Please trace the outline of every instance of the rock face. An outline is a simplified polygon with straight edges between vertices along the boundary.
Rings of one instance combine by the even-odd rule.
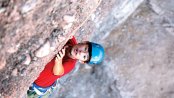
[[[133,13],[123,24],[115,23],[116,27],[114,25],[114,19],[104,18],[108,21],[103,21],[99,22],[98,16],[95,14],[91,16],[91,21],[85,25],[81,28],[81,32],[92,31],[97,31],[92,36],[92,41],[98,42],[104,45],[106,53],[106,56],[104,61],[101,65],[97,66],[80,65],[79,71],[74,73],[70,78],[69,81],[62,82],[61,86],[58,91],[56,91],[52,98],[71,98],[135,98],[174,98],[173,89],[174,82],[173,77],[174,73],[173,69],[174,61],[174,50],[173,52],[174,44],[174,37],[173,33],[174,25],[174,19],[173,0],[147,0],[142,3]],[[101,7],[101,10],[104,3],[102,2],[98,9],[96,13],[97,13]],[[99,25],[97,30],[94,26]],[[98,21],[96,25],[94,21]],[[108,32],[113,28],[112,32]],[[88,26],[93,23],[93,26]],[[101,24],[106,25],[101,27]],[[81,34],[82,37],[86,34]],[[99,32],[102,31],[107,31],[105,32]],[[106,6],[103,8],[107,8]],[[111,23],[111,25],[107,24]],[[109,16],[112,17],[112,15]]]
[[[44,66],[57,52],[75,33],[87,20],[92,13],[93,13],[100,3],[100,0],[92,0],[88,1],[74,0],[71,1],[67,0],[62,1],[58,0],[30,0],[24,1],[20,0],[16,1],[12,0],[1,0],[0,3],[0,50],[1,48],[0,55],[1,55],[0,62],[0,97],[11,98],[21,98],[25,93],[31,83],[36,79],[40,72],[44,67]]]
[[[118,87],[123,98],[173,98],[174,96],[173,90],[174,81],[172,78],[174,74],[173,67],[174,69],[174,49],[173,51],[174,45],[174,40],[173,31],[167,28],[173,29],[174,19],[174,12],[173,8],[174,0],[161,1],[163,0],[149,0],[140,6],[129,19],[129,20],[124,23],[120,28],[116,28],[111,34],[108,39],[114,38],[115,43],[111,46],[108,42],[109,47],[116,49],[114,53],[108,51],[108,55],[109,53],[112,58],[115,58],[115,69],[114,73],[116,74]],[[116,54],[115,56],[111,56],[111,54]],[[107,48],[109,50],[111,49]]]
[[[41,70],[43,69],[45,64],[49,61],[73,34],[77,37],[78,41],[89,40],[97,42],[101,44],[105,47],[106,55],[104,62],[100,65],[96,66],[83,65],[77,64],[77,65],[73,72],[60,79],[57,90],[56,92],[49,97],[54,98],[174,98],[173,89],[174,82],[173,77],[174,73],[173,69],[174,61],[174,17],[173,0],[101,0],[63,0],[65,1],[57,0],[32,0],[24,1],[20,0],[16,1],[10,0],[2,0],[0,3],[0,55],[1,55],[0,62],[0,98],[23,98],[29,86],[36,78]]]

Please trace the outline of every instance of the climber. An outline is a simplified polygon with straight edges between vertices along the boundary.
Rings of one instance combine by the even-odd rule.
[[[68,41],[68,42],[58,53],[45,67],[43,71],[41,72],[39,76],[34,82],[27,92],[27,94],[28,98],[41,98],[46,96],[48,97],[52,91],[53,91],[56,86],[56,83],[57,79],[72,71],[75,66],[75,64],[77,60],[81,63],[93,64],[97,64],[101,63],[104,58],[104,48],[100,45],[96,43],[86,41],[81,43],[77,43],[75,39],[75,37],[74,37]]]

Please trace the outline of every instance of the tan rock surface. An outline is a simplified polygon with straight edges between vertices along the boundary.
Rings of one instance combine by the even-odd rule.
[[[0,16],[0,38],[1,36],[0,42],[1,48],[0,55],[5,59],[0,59],[1,63],[0,68],[1,66],[0,85],[0,93],[1,97],[10,98],[8,97],[17,98],[21,98],[25,94],[29,86],[39,74],[39,73],[44,67],[44,66],[56,53],[67,41],[71,36],[75,34],[78,29],[84,24],[92,13],[93,13],[100,3],[100,0],[94,0],[84,1],[78,0],[74,1],[64,0],[66,1],[56,0],[45,0],[47,1],[39,0],[32,0],[24,1],[20,0],[16,1],[12,0],[2,0],[0,3],[0,7],[1,11]],[[64,30],[61,26],[63,22],[63,15],[74,15],[72,19],[71,17],[66,18],[66,22],[74,22]],[[55,42],[55,46],[51,47],[52,51],[47,50],[50,46],[49,42]],[[45,47],[41,48],[45,44],[44,42],[48,39],[49,43],[46,43]],[[40,47],[40,51],[35,54],[34,52],[39,49]],[[28,54],[32,57],[25,56],[24,54]],[[58,32],[52,32],[56,29],[58,29]],[[46,48],[47,52],[44,50]],[[75,20],[76,17],[76,22]]]

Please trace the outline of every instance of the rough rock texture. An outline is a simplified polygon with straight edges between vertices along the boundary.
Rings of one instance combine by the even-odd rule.
[[[174,49],[174,25],[174,12],[173,8],[174,0],[168,0],[167,1],[161,0],[148,0],[143,2],[133,13],[127,20],[126,22],[116,26],[116,27],[112,32],[104,33],[100,32],[96,32],[91,39],[96,42],[102,43],[104,45],[106,53],[105,61],[99,66],[78,65],[76,70],[78,69],[80,70],[76,72],[65,81],[60,80],[60,84],[59,88],[52,97],[53,98],[67,98],[174,98],[173,88],[174,82],[173,76],[174,74]],[[106,23],[112,23],[114,19],[113,20],[109,20],[105,23],[107,28],[99,29],[90,28],[91,31],[95,30],[96,31],[110,31],[110,30],[114,24],[110,25]],[[82,29],[82,31],[86,31],[87,24]],[[90,22],[94,24],[92,20]],[[104,3],[102,1],[101,5]]]
[[[0,63],[0,97],[15,98],[19,98],[25,94],[28,87],[47,63],[72,35],[76,32],[76,36],[79,41],[86,40],[91,40],[102,44],[105,48],[106,54],[104,62],[100,65],[96,66],[83,65],[77,64],[76,68],[71,74],[67,75],[59,80],[57,91],[51,95],[51,98],[174,98],[173,88],[174,82],[173,77],[174,73],[173,69],[174,61],[174,50],[173,52],[174,44],[174,0],[102,0],[102,2],[91,0],[70,0],[65,1],[57,0],[32,0],[26,1],[18,0],[19,1],[8,0],[0,1],[1,6],[0,11],[0,56],[1,54]],[[88,16],[92,14],[89,20],[87,22]],[[92,12],[98,7],[95,13]]]
[[[173,89],[174,81],[173,77],[174,73],[174,34],[173,36],[174,30],[174,8],[173,10],[174,1],[172,0],[162,1],[164,0],[149,0],[139,7],[129,19],[126,23],[124,23],[121,27],[114,30],[108,38],[110,39],[114,38],[115,40],[110,42],[116,42],[112,45],[107,44],[111,47],[106,49],[110,50],[110,48],[115,48],[114,54],[117,54],[111,56],[112,52],[108,51],[108,55],[109,53],[112,58],[115,58],[115,64],[114,62],[115,68],[114,73],[116,74],[118,87],[123,98],[174,98],[174,87]]]
[[[0,96],[10,98],[19,98],[25,94],[28,87],[36,78],[41,70],[45,67],[44,66],[57,52],[67,41],[67,40],[73,36],[76,32],[86,21],[89,17],[95,10],[101,2],[100,0],[92,0],[88,1],[84,0],[63,0],[65,1],[59,0],[29,0],[25,1],[21,0],[1,0],[0,3],[0,50],[1,48],[0,55],[1,55],[0,62]]]

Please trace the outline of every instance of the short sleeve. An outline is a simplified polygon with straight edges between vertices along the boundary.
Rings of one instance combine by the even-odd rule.
[[[69,59],[69,60],[63,62],[64,71],[64,75],[70,72],[74,69],[76,62],[76,60]]]

